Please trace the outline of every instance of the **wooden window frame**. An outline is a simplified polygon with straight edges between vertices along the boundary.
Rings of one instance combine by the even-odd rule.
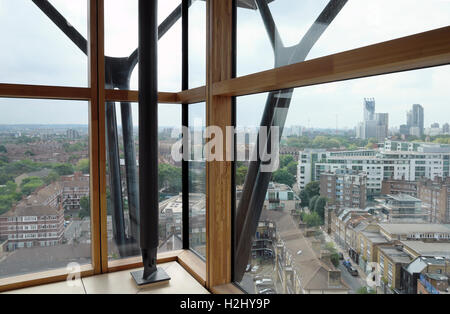
[[[267,92],[280,89],[293,88],[405,71],[450,64],[450,26],[347,51],[291,65],[236,78],[232,78],[233,49],[232,44],[233,22],[232,18],[233,0],[207,0],[207,55],[206,86],[175,93],[159,92],[159,102],[163,104],[188,104],[206,102],[207,116],[207,125],[228,126],[232,121],[232,97]],[[108,101],[129,102],[138,102],[138,91],[108,90],[104,88],[104,0],[88,0],[89,35],[89,88],[12,84],[0,84],[0,97],[13,98],[78,100],[90,102],[89,111],[91,177],[92,265],[82,266],[81,277],[135,268],[143,265],[140,257],[109,261],[107,252],[106,209],[106,148],[104,103]],[[206,263],[189,250],[177,251],[159,254],[158,263],[177,261],[195,278],[214,293],[243,293],[232,283],[231,202],[232,163],[227,162],[207,162],[207,197],[207,250]],[[0,279],[0,291],[22,288],[66,280],[68,272],[64,269]]]

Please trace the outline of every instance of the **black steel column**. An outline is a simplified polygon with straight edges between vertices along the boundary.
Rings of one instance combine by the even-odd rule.
[[[157,13],[157,0],[139,0],[139,122],[139,159],[140,209],[140,243],[144,265],[144,271],[143,278],[146,279],[156,271],[156,257],[159,240],[158,229],[159,207],[158,174],[158,105],[157,58],[158,36]]]
[[[189,134],[183,134],[183,149],[182,172],[182,202],[183,206],[182,215],[182,233],[183,249],[190,249],[189,232],[189,215],[190,211],[189,200],[189,162],[186,158],[185,150],[188,150],[188,139],[184,138],[184,136],[189,136]],[[189,47],[189,0],[183,0],[182,3],[182,90],[185,90],[189,89],[189,53],[188,55]],[[188,128],[189,126],[189,104],[182,104],[182,126]]]

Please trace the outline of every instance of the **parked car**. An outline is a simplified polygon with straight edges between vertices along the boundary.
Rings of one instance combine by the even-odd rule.
[[[253,281],[255,281],[255,282],[259,280],[262,280],[264,278],[261,276],[255,276],[253,277]]]
[[[343,261],[343,263],[342,263],[344,267],[348,268],[347,269],[352,266],[350,261],[346,260],[347,261]]]
[[[260,289],[259,294],[276,294],[276,291],[272,288],[266,288],[261,290]]]
[[[271,287],[273,284],[273,280],[271,279],[265,278],[260,280],[259,280],[255,282],[255,285],[258,286],[266,286],[270,285]]]
[[[252,273],[256,273],[259,269],[259,266],[257,265],[255,265],[251,270]]]
[[[359,275],[357,270],[352,266],[351,266],[347,268],[348,272],[353,276],[355,276],[355,277]]]

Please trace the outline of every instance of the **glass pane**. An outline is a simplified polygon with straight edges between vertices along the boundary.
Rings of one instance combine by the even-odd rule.
[[[240,76],[274,68],[365,46],[438,28],[448,26],[448,18],[450,11],[450,2],[437,0],[428,1],[410,0],[391,1],[387,0],[375,1],[348,1],[343,7],[324,0],[310,0],[300,1],[278,0],[272,1],[267,5],[269,14],[262,14],[265,10],[252,10],[240,7],[238,11],[237,24],[237,74]],[[273,49],[264,23],[270,24],[271,16],[278,32],[280,41],[275,41]],[[326,12],[326,18],[321,18],[322,23],[314,23],[322,12]],[[265,1],[256,1],[262,4],[263,9]],[[308,35],[308,30],[315,30]],[[300,45],[301,39],[305,39]]]
[[[412,269],[417,266],[416,256],[431,254],[428,261],[437,267],[447,265],[442,260],[450,255],[449,236],[450,208],[441,200],[450,198],[449,180],[450,132],[447,100],[450,96],[446,83],[450,77],[450,65],[432,68],[299,88],[281,93],[237,97],[237,139],[236,189],[237,211],[236,216],[235,279],[249,293],[349,293],[354,294],[375,292],[380,293],[417,293],[418,286],[399,272],[393,273],[388,266]],[[268,96],[270,104],[276,105],[270,125],[282,126],[279,147],[272,140],[271,145],[279,154],[279,165],[275,171],[261,171],[267,162],[262,164],[256,180],[249,169],[255,165],[248,159],[256,153],[259,128]],[[432,281],[433,273],[423,274],[423,285],[431,291],[443,289]],[[365,280],[372,273],[377,280],[374,286]]]
[[[0,83],[47,85],[88,87],[87,55],[69,39],[45,14],[40,8],[31,1],[0,0],[0,25],[3,48],[0,52]],[[54,0],[50,2],[85,39],[87,38],[87,1],[70,1]]]
[[[108,138],[107,200],[108,208],[108,253],[110,259],[117,259],[140,255],[140,249],[136,234],[139,226],[129,223],[139,210],[132,210],[139,207],[139,184],[138,180],[139,172],[139,120],[137,103],[123,104],[115,103],[115,109],[113,104],[108,104],[112,110],[107,112],[107,117],[116,123],[117,133],[112,132],[115,123],[108,124],[107,134]],[[162,252],[182,249],[182,194],[181,163],[174,160],[171,153],[172,146],[178,139],[176,129],[180,129],[181,121],[181,106],[161,104],[159,108],[159,170],[160,210],[159,224],[160,244],[157,252]],[[127,124],[132,125],[131,136],[127,131]],[[130,116],[132,121],[130,121],[124,118]],[[116,140],[116,147],[114,143],[114,136]]]
[[[159,90],[169,92],[177,92],[181,90],[181,11],[169,19],[169,15],[176,10],[181,3],[180,0],[165,0],[158,3],[158,21],[160,26],[165,21],[173,21],[165,31],[161,33],[158,50],[158,66]],[[135,52],[138,46],[138,0],[127,1],[117,0],[109,0],[105,2],[105,56],[119,58],[128,58]],[[112,73],[108,71],[110,59],[106,64],[107,79],[106,83],[121,74],[125,73],[124,82],[124,86],[113,86],[113,88],[138,90],[138,65],[129,65],[126,61],[123,65],[123,72]]]
[[[189,88],[194,88],[205,85],[206,77],[206,3],[202,1],[194,1],[191,6],[189,12]]]
[[[190,218],[189,223],[190,247],[202,257],[206,258],[206,208],[206,164],[203,151],[204,135],[204,130],[206,126],[206,112],[205,103],[193,104],[189,106],[189,121],[191,156],[189,163],[189,214]]]
[[[65,269],[70,263],[87,264],[91,263],[91,237],[89,179],[89,155],[88,102],[45,100],[2,99],[0,103],[0,110],[2,114],[0,118],[0,278],[8,277],[56,269]]]

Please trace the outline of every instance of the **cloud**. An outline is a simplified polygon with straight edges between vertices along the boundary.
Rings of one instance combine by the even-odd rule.
[[[392,125],[404,123],[406,110],[414,103],[424,104],[426,124],[446,122],[448,107],[450,70],[448,66],[296,89],[286,124],[309,125],[316,127],[335,127],[337,114],[340,126],[354,127],[362,118],[362,102],[364,97],[375,97],[377,101],[377,112],[390,112]],[[0,0],[0,24],[4,46],[9,48],[0,50],[0,82],[72,86],[87,86],[87,59],[71,41],[30,1],[12,1]],[[400,37],[448,25],[450,1],[436,0],[425,1],[421,0],[350,0],[311,51],[308,59]],[[251,10],[238,9],[237,51],[238,76],[274,68],[274,54],[259,12]],[[107,55],[119,57],[129,56],[137,47],[138,36],[137,23],[137,0],[106,0],[105,5],[105,50]],[[292,45],[298,42],[328,2],[327,0],[306,0],[298,1],[278,0],[269,4],[285,45]],[[206,7],[204,1],[195,1],[190,10],[190,88],[205,84],[206,68]],[[181,89],[181,27],[179,22],[160,40],[159,53],[159,82],[161,91],[177,91]],[[28,101],[1,99],[0,105],[5,108],[0,117],[0,123],[40,122],[51,120],[48,115],[54,112],[61,121],[67,118],[51,101],[29,101],[39,106],[52,103],[41,112],[29,109]],[[238,125],[259,125],[267,94],[238,97]],[[50,0],[83,35],[87,36],[87,1]],[[180,125],[179,106],[160,108],[160,125]],[[179,4],[179,0],[160,0],[158,17],[160,22]],[[63,101],[65,108],[78,108],[78,112],[71,109],[69,120],[86,121],[87,109],[83,106],[78,107]],[[137,90],[138,74],[136,69],[132,75],[131,87]],[[201,105],[191,106],[198,116],[202,114]]]

